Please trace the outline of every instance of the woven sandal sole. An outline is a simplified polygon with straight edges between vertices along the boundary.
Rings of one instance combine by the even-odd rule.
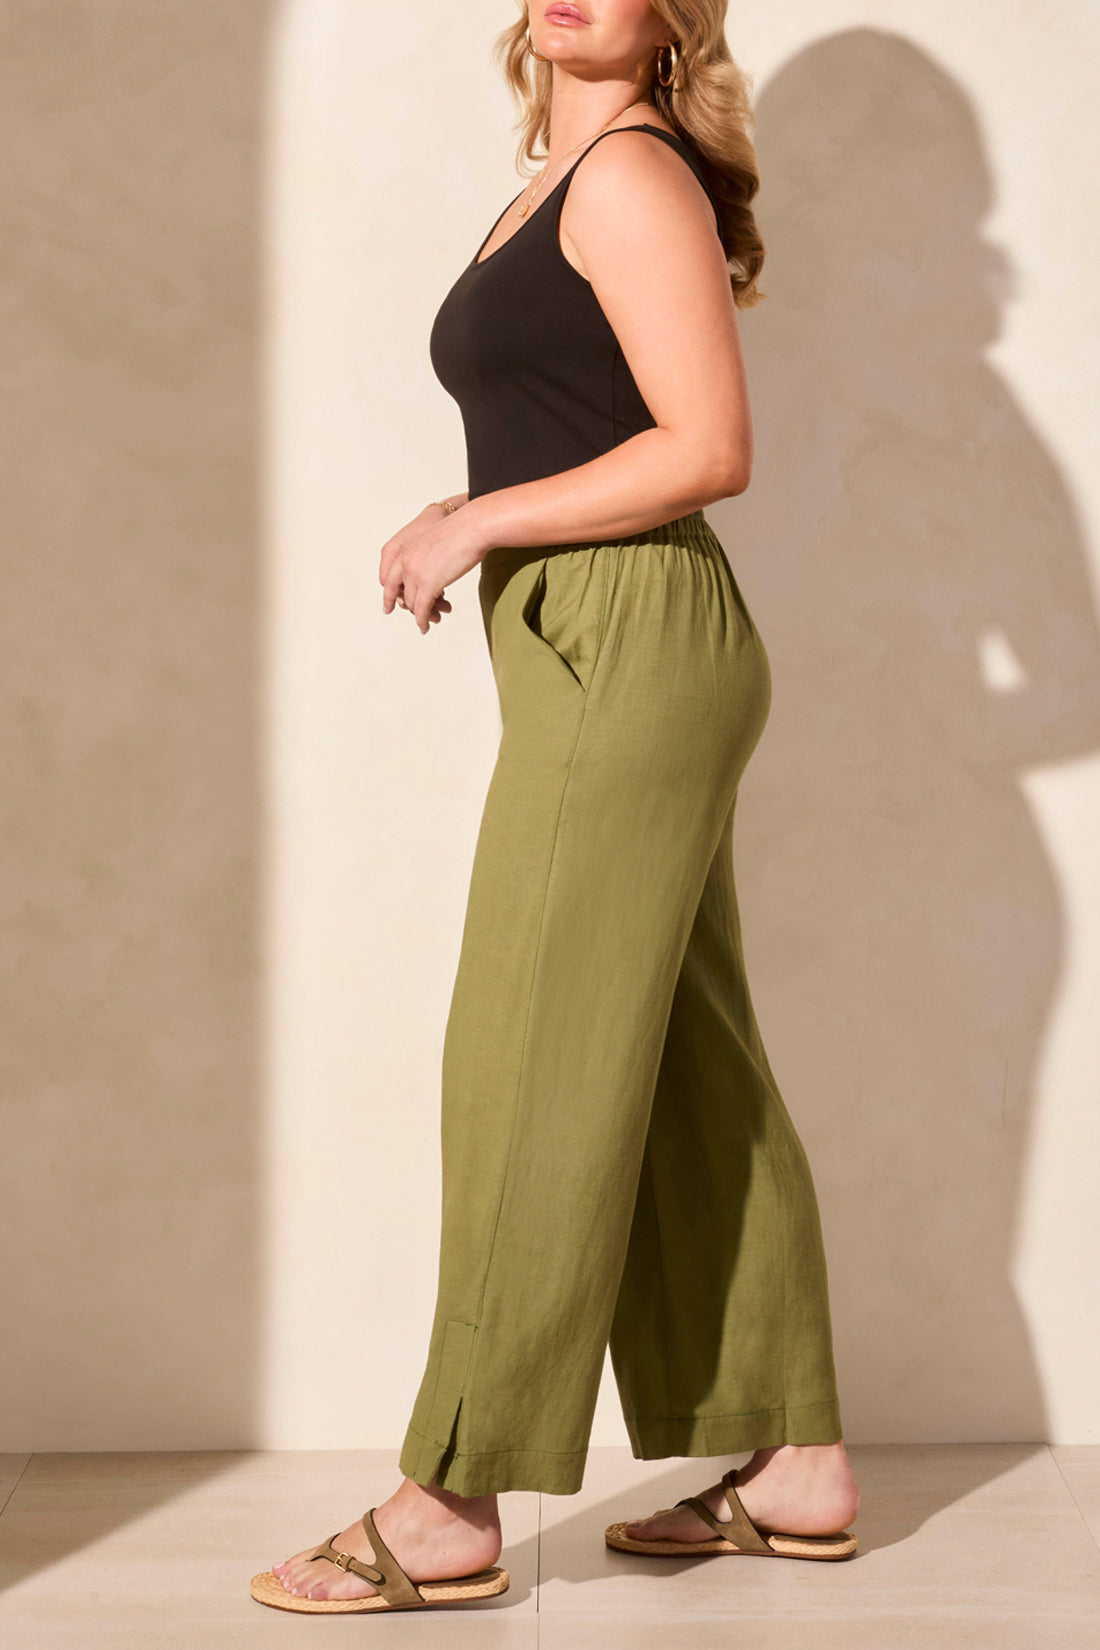
[[[678,1556],[735,1554],[739,1556],[769,1556],[823,1560],[837,1560],[853,1556],[858,1548],[857,1538],[849,1532],[817,1537],[783,1533],[769,1533],[764,1536],[771,1550],[767,1553],[750,1553],[723,1539],[715,1538],[694,1542],[663,1540],[643,1541],[626,1534],[628,1520],[608,1525],[604,1532],[606,1545],[618,1550],[656,1556]]]
[[[251,1579],[251,1595],[257,1601],[277,1608],[304,1613],[360,1613],[398,1609],[416,1609],[495,1596],[507,1591],[510,1581],[508,1571],[500,1567],[493,1567],[468,1576],[442,1581],[424,1581],[416,1584],[424,1596],[421,1601],[394,1606],[377,1594],[355,1599],[333,1600],[315,1600],[289,1593],[272,1571],[261,1572]]]

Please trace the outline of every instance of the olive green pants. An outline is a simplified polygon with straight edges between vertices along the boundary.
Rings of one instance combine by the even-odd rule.
[[[502,738],[480,829],[443,1056],[441,1248],[437,1303],[425,1370],[400,1457],[403,1474],[466,1496],[518,1488],[568,1494],[580,1488],[605,1351],[609,1345],[633,1453],[640,1458],[725,1454],[774,1444],[830,1443],[842,1438],[819,1210],[806,1156],[767,1061],[747,988],[732,868],[733,812],[740,777],[767,719],[772,684],[766,653],[717,538],[699,511],[655,529],[608,543],[493,549],[481,563],[479,591],[502,714]]]

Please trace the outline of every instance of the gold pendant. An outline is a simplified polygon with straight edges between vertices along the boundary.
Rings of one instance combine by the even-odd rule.
[[[521,218],[525,217],[530,207],[530,202],[523,205],[520,209],[518,215]]]

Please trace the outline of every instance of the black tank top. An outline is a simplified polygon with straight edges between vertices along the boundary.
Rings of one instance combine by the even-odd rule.
[[[600,133],[505,243],[479,264],[480,254],[515,199],[505,207],[443,302],[433,322],[429,347],[433,371],[460,407],[466,438],[469,497],[550,475],[590,461],[656,423],[640,393],[614,333],[588,281],[566,260],[558,239],[558,225],[568,183],[577,165],[597,142],[622,130],[646,130],[676,149],[707,188],[694,155],[683,141],[650,124],[641,124]]]

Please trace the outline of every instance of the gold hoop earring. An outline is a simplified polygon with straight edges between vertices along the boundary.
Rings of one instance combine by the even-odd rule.
[[[526,32],[526,39],[528,52],[539,61],[553,61],[544,55],[537,52],[533,45],[529,27]]]
[[[679,62],[679,52],[674,42],[667,42],[658,47],[656,58],[656,75],[658,84],[665,88],[671,87],[674,83]],[[667,49],[670,54],[667,79],[661,73],[661,52]]]

